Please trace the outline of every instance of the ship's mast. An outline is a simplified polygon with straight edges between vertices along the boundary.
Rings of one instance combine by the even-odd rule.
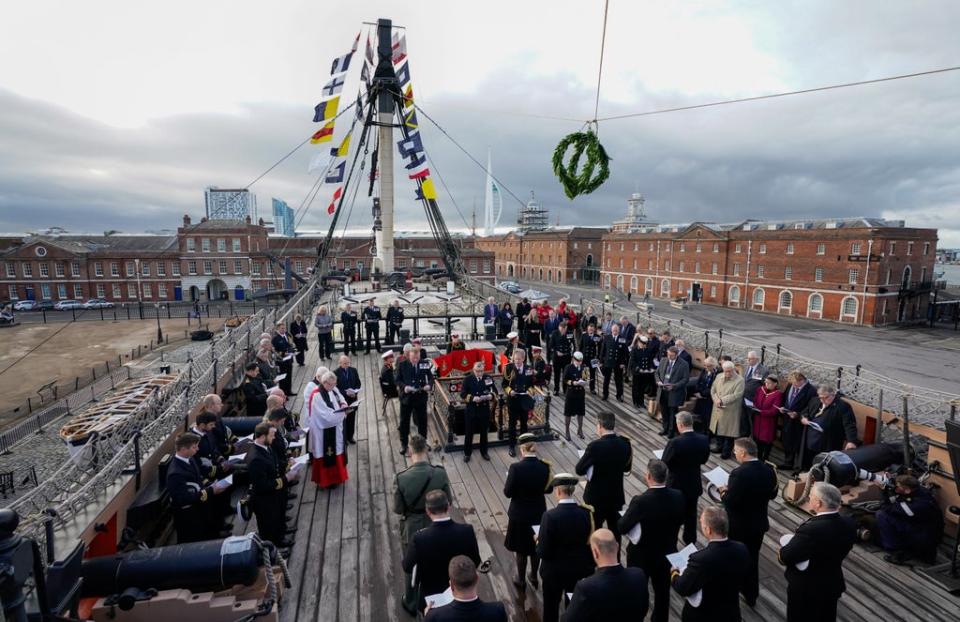
[[[380,212],[381,226],[375,235],[377,254],[381,271],[386,275],[394,270],[394,195],[393,130],[396,94],[400,91],[392,60],[392,22],[388,19],[379,19],[377,27],[378,37],[378,63],[374,76],[374,83],[378,85],[377,95],[378,147],[378,166],[380,185]]]

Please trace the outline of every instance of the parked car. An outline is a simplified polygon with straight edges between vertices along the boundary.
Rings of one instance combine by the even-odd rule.
[[[54,309],[59,310],[83,309],[83,303],[78,300],[63,300],[58,302],[54,305]]]
[[[30,300],[22,300],[15,303],[13,307],[15,311],[30,311],[35,310],[37,305],[36,301]]]
[[[91,299],[82,305],[84,309],[92,309],[113,308],[115,304],[103,299]]]
[[[518,283],[511,281],[503,281],[498,283],[497,287],[503,291],[513,294],[519,294],[522,290]]]
[[[54,310],[55,306],[54,302],[49,300],[37,301],[33,310],[38,311],[47,311]]]
[[[342,282],[345,282],[351,278],[345,271],[339,270],[332,270],[323,277],[327,280],[334,280]]]

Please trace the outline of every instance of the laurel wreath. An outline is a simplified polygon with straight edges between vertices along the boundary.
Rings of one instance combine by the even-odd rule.
[[[591,193],[603,184],[609,177],[609,157],[593,131],[571,133],[563,138],[555,149],[552,160],[553,170],[560,181],[568,198],[573,199],[578,195]],[[585,150],[587,159],[581,171],[577,173],[578,165]],[[564,159],[568,150],[573,145],[573,151],[565,166]]]

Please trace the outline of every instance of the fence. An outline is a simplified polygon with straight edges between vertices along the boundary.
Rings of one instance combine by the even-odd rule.
[[[286,321],[295,312],[304,312],[311,307],[315,282],[303,289],[285,305],[260,310],[236,328],[225,328],[223,335],[211,342],[210,348],[198,357],[191,359],[187,368],[176,381],[160,389],[108,434],[91,438],[74,458],[65,462],[54,474],[10,506],[21,515],[18,533],[36,539],[47,551],[47,564],[54,558],[52,536],[83,511],[88,511],[102,502],[104,493],[127,473],[136,473],[138,487],[142,457],[148,455],[186,421],[192,409],[204,395],[215,390],[223,377],[229,374],[235,376],[249,358],[251,345],[260,333],[269,330],[276,321]]]

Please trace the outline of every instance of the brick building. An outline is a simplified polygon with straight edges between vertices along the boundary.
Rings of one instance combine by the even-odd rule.
[[[609,232],[603,239],[602,287],[658,298],[683,298],[704,303],[856,324],[877,325],[924,319],[929,305],[937,238],[936,229],[905,228],[902,221],[859,218],[809,221],[747,222],[728,225],[697,223],[686,225],[653,225],[629,232]]]
[[[322,237],[275,237],[264,223],[254,224],[249,220],[207,220],[194,223],[186,216],[175,234],[153,235],[49,235],[11,236],[0,238],[0,298],[12,300],[58,300],[101,298],[118,304],[140,301],[147,303],[221,299],[242,300],[257,292],[284,288],[283,265],[289,260],[292,271],[303,274],[314,265]],[[410,236],[397,240],[397,268],[443,266],[442,259],[431,236]],[[329,259],[329,267],[359,269],[365,275],[369,274],[371,237],[347,237],[336,240]],[[471,240],[463,239],[460,246],[466,268],[476,278],[493,280],[493,254],[474,248]]]
[[[557,227],[542,230],[514,231],[501,235],[476,238],[476,247],[495,254],[495,271],[498,279],[507,280],[515,278],[562,284],[593,283],[598,282],[603,250],[602,240],[607,228],[585,227]]]

